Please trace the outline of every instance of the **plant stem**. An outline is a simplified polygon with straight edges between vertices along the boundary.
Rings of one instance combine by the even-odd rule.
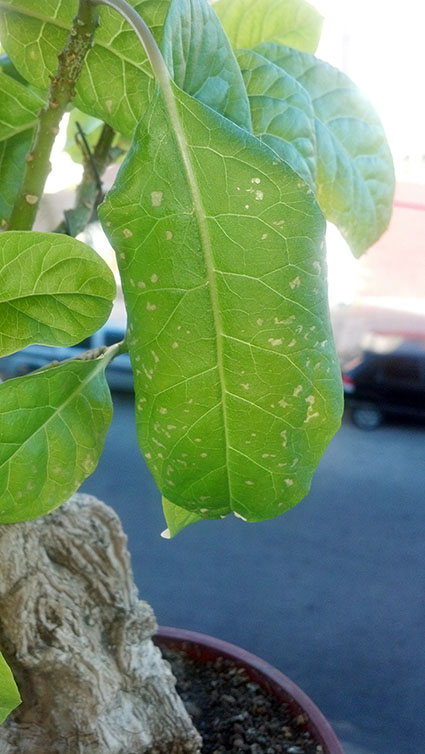
[[[84,170],[82,179],[77,189],[74,208],[65,211],[65,219],[54,231],[58,233],[64,233],[74,237],[83,231],[89,222],[96,208],[102,199],[102,190],[101,177],[112,160],[110,150],[116,133],[109,125],[104,124],[100,136],[92,154],[84,152]]]
[[[75,94],[75,86],[81,71],[86,54],[91,46],[98,19],[97,10],[89,0],[79,0],[79,7],[64,49],[58,56],[59,62],[56,74],[51,80],[48,101],[45,107],[40,111],[38,124],[31,149],[26,158],[27,162],[22,184],[7,227],[11,230],[27,230],[32,228],[47,177],[51,169],[50,154],[59,129],[60,122],[68,104]]]

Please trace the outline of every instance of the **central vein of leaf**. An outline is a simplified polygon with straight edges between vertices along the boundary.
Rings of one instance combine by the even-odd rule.
[[[230,444],[228,434],[226,404],[226,387],[223,358],[223,327],[215,278],[214,257],[206,216],[201,193],[190,155],[190,150],[179,114],[171,84],[169,80],[166,82],[161,80],[161,87],[165,103],[174,131],[184,167],[193,204],[194,211],[198,226],[205,261],[211,301],[211,307],[213,315],[217,349],[217,362],[222,398],[222,409],[225,440],[226,466],[230,505],[232,500],[228,453]]]

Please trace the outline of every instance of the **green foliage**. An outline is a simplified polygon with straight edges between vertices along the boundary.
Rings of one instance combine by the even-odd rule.
[[[107,429],[112,417],[111,398],[104,371],[111,356],[105,355],[92,360],[67,362],[38,371],[31,375],[7,381],[0,385],[0,524],[31,520],[52,511],[68,499],[94,470],[101,454]]]
[[[115,293],[115,282],[111,271],[104,261],[87,245],[68,237],[49,233],[23,232],[10,231],[0,235],[0,317],[2,324],[0,335],[0,357],[32,344],[68,346],[78,343],[104,324],[110,314]]]
[[[234,511],[250,521],[273,517],[297,502],[307,492],[316,463],[339,423],[342,406],[339,370],[328,319],[322,215],[310,188],[266,146],[173,86],[176,115],[169,111],[159,93],[139,130],[114,187],[100,211],[104,226],[117,253],[129,317],[129,348],[135,374],[137,427],[140,445],[161,492],[168,500],[196,513],[213,518]]]
[[[274,42],[284,44],[306,52],[314,53],[316,49],[320,38],[323,19],[316,9],[305,0],[219,0],[212,5],[221,21],[229,39],[234,49],[251,48],[262,42]]]
[[[0,724],[4,722],[8,715],[22,702],[16,685],[11,672],[1,653],[0,654]]]
[[[8,59],[3,55],[4,66],[0,66],[0,99],[1,103],[0,120],[0,175],[2,179],[0,183],[0,224],[8,220],[18,191],[25,164],[25,157],[31,144],[39,110],[45,103],[42,97],[30,90],[22,83],[7,75],[6,70],[12,73]]]
[[[164,508],[170,536],[199,518],[216,518],[232,512],[250,521],[281,514],[306,494],[317,462],[340,421],[342,394],[327,305],[324,214],[339,226],[357,255],[384,231],[391,208],[393,185],[392,164],[382,127],[371,106],[344,75],[312,56],[320,36],[321,17],[306,0],[220,0],[211,8],[205,0],[132,0],[131,5],[143,16],[161,50],[173,82],[164,73],[159,52],[154,53],[161,91],[134,29],[110,7],[100,7],[100,27],[78,83],[71,123],[81,117],[93,151],[103,121],[134,142],[101,213],[104,227],[117,253],[129,322],[128,347],[134,371],[138,438],[144,455],[164,497]],[[70,361],[0,385],[0,522],[31,519],[53,509],[69,496],[97,464],[112,411],[103,369],[119,350],[116,346],[90,361]],[[114,293],[113,277],[89,248],[64,236],[11,231],[0,236],[0,347],[5,354],[30,343],[71,345],[87,336],[107,319]],[[57,67],[57,54],[64,48],[76,7],[66,0],[0,0],[0,31],[3,44],[18,72],[0,73],[2,112],[0,123],[0,212],[7,221],[19,187],[27,151],[43,96],[32,89],[46,90]]]
[[[299,85],[297,92],[299,110],[293,113],[293,130],[301,136],[312,109],[314,116],[308,142],[315,143],[317,198],[327,218],[337,225],[355,255],[359,256],[381,236],[388,224],[391,215],[394,190],[394,173],[391,155],[382,125],[376,112],[361,92],[346,75],[313,56],[277,44],[262,44],[255,49],[263,59],[260,69],[261,86],[256,79],[253,87],[251,81],[250,62],[244,72],[249,95],[255,93],[253,105],[258,110],[260,106],[257,94],[259,88],[265,101],[260,117],[260,133],[267,134],[266,140],[284,159],[288,159],[287,126],[283,125],[285,111],[293,99],[284,96],[280,103],[274,95],[270,104],[270,83],[276,80],[276,66],[282,71],[281,90],[289,81],[293,88]],[[255,55],[252,68],[258,73],[258,59]],[[239,62],[246,63],[248,57],[242,54]],[[301,88],[304,98],[303,105],[299,106]],[[265,63],[267,58],[273,64],[269,70]],[[290,163],[297,166],[296,159]],[[308,111],[306,99],[311,107]],[[300,149],[300,156],[305,157]]]

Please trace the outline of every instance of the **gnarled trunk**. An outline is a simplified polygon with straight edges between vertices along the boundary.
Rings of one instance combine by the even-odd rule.
[[[77,494],[56,512],[33,522],[0,526],[0,546],[2,557],[0,576],[0,647],[13,670],[24,702],[0,729],[0,754],[146,754],[194,754],[200,751],[200,739],[175,691],[173,675],[150,638],[156,630],[155,618],[148,604],[138,599],[124,535],[118,518],[112,510],[91,496]]]

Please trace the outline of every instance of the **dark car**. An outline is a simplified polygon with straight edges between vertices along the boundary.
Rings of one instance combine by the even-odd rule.
[[[124,338],[125,334],[125,326],[120,322],[109,320],[102,328],[83,341],[73,346],[65,347],[51,347],[40,345],[29,346],[18,352],[9,355],[0,359],[0,381],[13,377],[22,376],[46,366],[53,361],[62,361],[79,356],[86,351],[103,346],[110,346]],[[130,392],[133,390],[133,380],[129,354],[121,354],[110,363],[106,371],[106,375],[110,388],[114,390]]]
[[[385,335],[371,335],[361,356],[345,366],[342,378],[346,405],[350,407],[353,422],[362,429],[374,429],[380,425],[386,415],[395,414],[412,416],[425,419],[425,340]]]

